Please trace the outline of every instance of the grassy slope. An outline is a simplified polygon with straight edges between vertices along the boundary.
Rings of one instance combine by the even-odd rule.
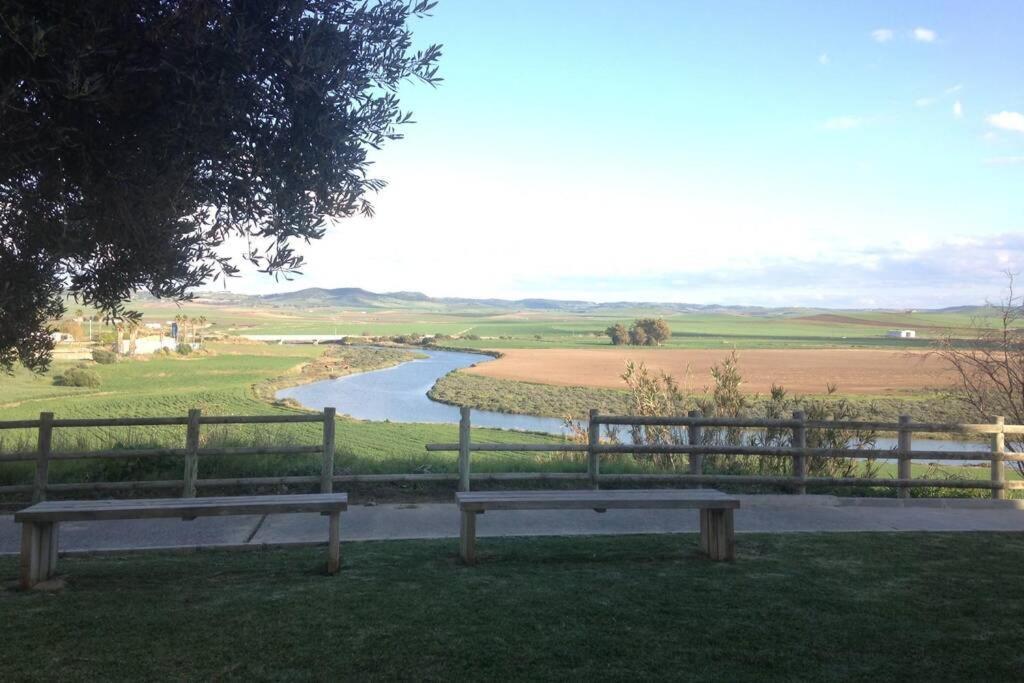
[[[572,680],[1018,680],[1024,670],[1021,582],[1011,581],[1024,557],[1024,538],[1019,534],[970,534],[741,535],[736,563],[713,563],[698,557],[696,536],[482,539],[482,564],[469,569],[456,563],[456,540],[345,544],[344,570],[335,577],[322,576],[323,548],[61,560],[70,587],[60,594],[0,592],[0,678],[7,680],[221,679],[330,680],[486,680],[491,679]],[[0,577],[15,577],[16,559],[0,557]]]
[[[50,410],[60,417],[183,415],[196,406],[209,415],[291,414],[296,411],[258,400],[252,386],[295,370],[324,353],[324,347],[289,345],[224,345],[213,345],[216,355],[185,358],[159,357],[92,368],[103,378],[99,389],[83,389],[52,386],[51,375],[39,377],[25,373],[0,378],[0,420],[31,418]],[[457,441],[456,425],[380,423],[341,420],[336,427],[337,471],[357,473],[455,471],[455,454],[425,452],[425,443]],[[179,447],[185,440],[182,426],[56,430],[55,449],[81,450],[151,444]],[[180,478],[181,465],[176,458],[97,462],[67,461],[51,465],[53,481],[75,481],[100,474],[99,479]],[[318,456],[205,458],[200,466],[202,477],[220,476],[313,474],[319,472]],[[208,444],[318,444],[321,438],[318,425],[268,425],[262,426],[211,427],[203,431]],[[0,431],[0,452],[33,447],[35,431]],[[479,430],[481,440],[500,442],[538,442],[548,437],[495,430]],[[523,457],[514,455],[479,457],[477,470],[522,467]],[[0,466],[0,484],[31,481],[29,464]],[[63,367],[55,366],[50,374],[59,373]]]

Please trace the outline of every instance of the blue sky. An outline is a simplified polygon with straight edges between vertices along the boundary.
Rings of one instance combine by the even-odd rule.
[[[417,43],[444,43],[441,87],[409,86],[402,95],[418,122],[377,158],[377,173],[391,183],[376,200],[377,218],[340,221],[323,243],[307,249],[307,273],[289,286],[360,286],[377,290],[416,289],[435,295],[664,300],[710,303],[903,307],[972,303],[1001,296],[1004,271],[1024,267],[1024,2],[807,2],[533,1],[441,0],[432,18],[415,24]],[[282,286],[249,273],[232,289],[266,292]]]

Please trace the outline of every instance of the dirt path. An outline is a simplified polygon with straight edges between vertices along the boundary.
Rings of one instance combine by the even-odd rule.
[[[905,394],[918,390],[948,386],[954,377],[939,359],[916,352],[896,352],[884,350],[822,349],[818,350],[749,350],[740,352],[740,369],[744,377],[744,390],[766,394],[774,383],[798,393],[824,393],[828,383],[835,383],[842,394]],[[504,356],[496,361],[481,364],[465,372],[496,378],[560,385],[624,388],[621,377],[626,361],[644,362],[651,369],[670,373],[680,380],[689,372],[688,386],[698,390],[711,383],[710,367],[724,359],[728,351],[705,350],[609,348],[605,349],[503,349]]]

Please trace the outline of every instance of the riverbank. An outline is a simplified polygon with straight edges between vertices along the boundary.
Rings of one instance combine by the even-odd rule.
[[[382,369],[395,366],[425,356],[419,352],[396,347],[328,345],[320,356],[292,368],[285,374],[253,385],[253,391],[257,398],[275,404],[278,400],[276,394],[283,389],[341,377],[357,373]],[[285,402],[281,404],[295,408],[303,408],[300,404],[293,402]]]
[[[626,389],[562,386],[493,378],[461,371],[453,371],[440,378],[429,391],[430,399],[444,403],[489,411],[538,416],[585,418],[591,408],[613,414],[629,414],[631,405],[630,393]],[[846,400],[855,405],[859,419],[896,422],[900,415],[910,415],[912,420],[920,422],[975,422],[965,408],[941,392],[923,392],[919,395],[903,397],[865,396],[813,396],[825,400]],[[763,416],[769,397],[762,395],[751,395],[751,416]]]

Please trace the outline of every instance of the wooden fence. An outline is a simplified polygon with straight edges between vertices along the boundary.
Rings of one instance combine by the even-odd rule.
[[[0,430],[21,429],[38,429],[36,451],[0,455],[0,463],[35,461],[35,472],[33,484],[0,486],[0,494],[31,493],[33,502],[45,500],[47,493],[84,491],[155,490],[180,489],[183,497],[196,497],[197,488],[251,485],[297,484],[319,484],[321,492],[331,492],[336,478],[334,474],[335,430],[335,408],[325,408],[322,413],[308,414],[259,416],[203,416],[198,409],[190,410],[186,417],[171,417],[56,419],[53,413],[42,412],[37,420],[0,421]],[[184,456],[183,479],[176,480],[64,483],[49,483],[50,462],[71,460],[157,457],[161,456]],[[136,426],[186,426],[185,448],[118,449],[95,451],[53,451],[53,430],[61,428],[102,427],[131,427]],[[201,448],[200,430],[202,425],[252,424],[280,424],[285,423],[322,423],[322,444],[303,446],[231,447]],[[200,479],[198,466],[199,458],[206,456],[245,455],[261,455],[266,454],[283,455],[322,454],[322,463],[320,476],[256,477],[224,479]]]
[[[1000,416],[990,424],[917,423],[902,415],[897,423],[866,421],[808,420],[803,412],[794,412],[792,419],[710,418],[692,410],[687,416],[647,417],[599,414],[596,410],[590,411],[586,443],[544,444],[508,444],[478,443],[471,440],[471,411],[462,407],[458,444],[427,444],[428,451],[458,451],[459,490],[470,490],[470,479],[554,479],[587,481],[594,489],[606,482],[670,481],[694,485],[715,485],[728,484],[781,486],[805,494],[809,485],[838,486],[895,487],[900,498],[907,498],[914,487],[936,487],[990,490],[993,498],[1002,499],[1008,490],[1024,489],[1024,481],[1006,481],[1004,462],[1024,462],[1024,454],[1005,452],[1005,434],[1024,434],[1024,425],[1006,425]],[[587,473],[524,473],[471,475],[471,452],[537,452],[577,452],[587,454]],[[808,477],[807,462],[810,457],[896,459],[898,467],[896,478],[839,477]],[[603,454],[684,454],[688,456],[688,473],[601,474],[600,461]],[[792,457],[791,476],[704,474],[704,455],[741,456],[762,455]],[[808,430],[848,430],[893,432],[898,436],[896,449],[835,449],[806,447]],[[685,428],[685,443],[644,445],[601,443],[600,432],[602,426],[647,426]],[[791,446],[783,447],[706,443],[704,428],[763,429],[791,431]],[[911,467],[913,460],[940,461],[977,461],[990,463],[989,479],[947,479],[913,478]],[[961,435],[989,435],[989,450],[954,451],[914,449],[914,433],[937,433]]]
[[[182,417],[56,419],[52,413],[41,413],[38,419],[0,422],[0,430],[37,429],[37,448],[31,452],[0,454],[0,462],[35,462],[33,484],[0,486],[0,494],[30,494],[33,501],[44,500],[48,493],[166,490],[179,490],[184,497],[195,497],[197,489],[239,486],[319,485],[321,492],[331,492],[337,482],[384,482],[457,481],[459,490],[469,490],[471,481],[572,480],[597,488],[603,483],[661,481],[700,486],[728,484],[780,486],[805,494],[809,485],[897,487],[899,497],[909,497],[911,487],[940,487],[990,490],[993,498],[1004,498],[1007,490],[1024,489],[1024,481],[1006,481],[1004,462],[1024,462],[1024,454],[1005,452],[1005,434],[1024,434],[1024,425],[1005,425],[1002,417],[989,424],[914,423],[905,415],[896,423],[861,421],[809,420],[799,411],[789,420],[705,418],[696,410],[686,416],[654,417],[603,415],[591,410],[586,443],[561,442],[524,444],[477,443],[471,439],[471,410],[462,408],[458,444],[427,444],[426,450],[458,452],[458,473],[334,475],[335,431],[335,408],[325,408],[323,413],[267,416],[204,416],[197,409]],[[50,462],[69,460],[135,458],[183,455],[183,474],[180,480],[50,483]],[[186,426],[184,448],[117,449],[93,451],[53,451],[54,429],[90,427],[131,427],[136,426]],[[321,444],[304,446],[201,447],[200,432],[202,425],[320,423],[323,427]],[[319,476],[200,478],[198,464],[201,456],[321,454],[322,462]],[[523,472],[471,473],[471,452],[557,452],[586,454],[587,472]],[[808,477],[807,464],[809,458],[890,458],[898,461],[897,478],[838,477]],[[704,455],[741,456],[783,456],[792,458],[791,476],[704,474]],[[600,456],[608,454],[687,454],[687,472],[624,474],[602,474]],[[894,449],[831,449],[806,447],[809,430],[889,431],[898,434],[898,447]],[[636,444],[601,443],[601,426],[646,426],[679,428],[686,436],[682,443]],[[933,479],[912,477],[911,464],[914,460],[990,462],[989,479]],[[710,428],[789,430],[792,446],[732,445],[709,442],[704,430]],[[990,436],[989,450],[953,451],[914,449],[914,433],[936,433]]]

